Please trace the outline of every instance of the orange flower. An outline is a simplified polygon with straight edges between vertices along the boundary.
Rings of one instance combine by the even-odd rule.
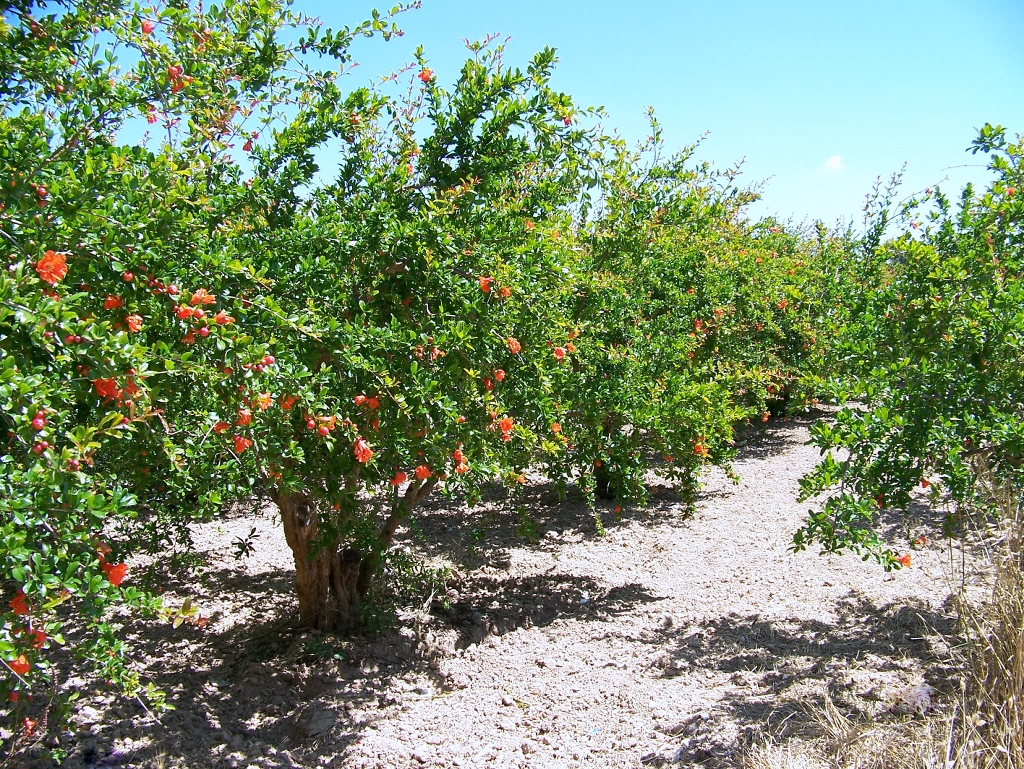
[[[530,231],[534,229],[535,225],[531,220],[527,220],[524,222],[525,230]]]
[[[478,279],[479,286],[481,291],[486,294],[490,293],[492,289],[493,277],[481,276]]]
[[[261,411],[268,409],[273,404],[273,399],[269,393],[262,393],[256,396],[254,403]]]
[[[455,459],[457,463],[461,463],[465,462],[465,456],[461,449],[456,449],[451,456]]]
[[[373,456],[373,452],[365,440],[361,437],[356,440],[354,447],[354,454],[357,460],[362,463],[368,462]]]
[[[212,304],[216,302],[216,298],[203,288],[198,288],[193,294],[190,300],[192,306]]]
[[[510,351],[514,354],[518,354],[521,350],[521,344],[515,337],[510,337],[505,341]]]
[[[240,409],[238,412],[238,416],[234,424],[241,426],[246,426],[250,424],[252,420],[252,412],[246,409]]]
[[[460,424],[465,423],[466,419],[466,417],[462,415],[458,415],[456,422]]]
[[[280,405],[283,410],[288,410],[292,409],[296,401],[296,396],[288,394],[280,396],[278,401]]]
[[[506,286],[502,286],[499,292],[502,298],[507,298],[511,295],[512,291],[511,287]]]
[[[506,416],[499,420],[498,426],[500,431],[503,433],[509,433],[513,429],[514,423],[514,418]]]
[[[429,468],[425,465],[421,464],[415,468],[415,474],[417,479],[422,480],[429,478],[432,474]]]
[[[244,453],[247,449],[253,445],[253,442],[249,439],[242,436],[235,435],[233,436],[234,450],[236,454]]]
[[[566,349],[569,353],[573,353],[577,350],[575,346],[572,342],[568,342],[566,345]]]
[[[127,564],[116,564],[102,563],[101,567],[106,574],[109,581],[114,587],[118,586],[123,582],[128,570]]]
[[[136,333],[142,329],[143,323],[143,318],[138,315],[135,314],[126,316],[126,323],[130,332]]]
[[[785,309],[788,305],[788,300],[784,299],[783,299],[776,304],[777,309],[781,310]]]
[[[35,268],[40,278],[51,285],[55,285],[61,281],[67,273],[67,268],[66,259],[64,255],[48,249],[43,256],[37,263]]]
[[[29,662],[24,654],[22,654],[15,660],[8,663],[11,670],[18,675],[22,676],[28,673],[30,668]]]
[[[551,426],[551,431],[555,434],[561,433],[562,427],[559,422],[554,422]]]
[[[120,308],[124,306],[123,300],[119,297],[114,295],[108,295],[105,300],[103,306],[107,310],[112,310]]]
[[[225,325],[234,323],[235,319],[227,314],[224,310],[220,310],[213,318],[213,322],[218,325]]]
[[[396,486],[400,485],[406,481],[408,477],[406,473],[402,471],[397,471],[392,479],[391,478],[390,484]]]
[[[230,428],[230,424],[226,422],[222,421],[218,421],[213,427],[213,431],[217,434],[221,434],[225,432]]]
[[[120,394],[120,390],[117,385],[116,380],[108,378],[106,379],[99,379],[93,380],[94,387],[99,395],[104,398],[111,399],[117,398]]]
[[[433,78],[433,71],[429,68],[425,68],[418,74],[418,78],[425,84],[429,83]]]
[[[456,473],[461,475],[466,473],[470,469],[468,464],[463,462],[458,464],[456,468]]]
[[[899,563],[906,568],[910,568],[912,560],[910,554],[905,554],[894,559]]]
[[[566,356],[566,349],[562,347],[554,347],[553,352],[554,357],[559,361],[563,360]]]
[[[186,305],[178,305],[175,311],[176,317],[181,320],[186,320],[192,317],[196,312],[190,307]]]

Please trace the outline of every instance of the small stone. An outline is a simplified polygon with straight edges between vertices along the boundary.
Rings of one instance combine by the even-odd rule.
[[[528,740],[524,740],[520,746],[521,751],[526,755],[528,755],[533,752],[535,752],[535,746]]]
[[[501,699],[502,706],[511,706],[515,704],[513,698],[507,695],[503,695]]]
[[[411,757],[420,763],[427,763],[433,758],[433,752],[429,746],[425,744],[414,746],[410,753]]]

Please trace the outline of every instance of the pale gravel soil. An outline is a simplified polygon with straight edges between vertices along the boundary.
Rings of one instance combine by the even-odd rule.
[[[785,723],[790,728],[809,720],[808,711],[828,696],[847,712],[893,719],[904,690],[926,681],[936,687],[939,706],[953,687],[941,632],[949,632],[947,553],[939,544],[934,520],[890,530],[899,548],[923,533],[930,543],[913,551],[914,568],[890,574],[856,557],[789,553],[790,540],[810,505],[796,502],[799,477],[813,466],[819,453],[807,444],[809,418],[795,418],[749,429],[734,468],[742,479],[736,486],[720,471],[711,471],[692,511],[665,486],[656,486],[647,510],[626,509],[618,522],[609,507],[602,508],[606,531],[601,537],[578,496],[559,503],[549,488],[533,485],[515,512],[500,497],[469,511],[443,499],[433,500],[401,543],[456,570],[444,593],[405,609],[389,629],[341,642],[293,630],[292,563],[279,526],[270,513],[198,526],[197,541],[208,557],[203,576],[189,584],[166,584],[170,604],[191,594],[212,621],[205,629],[131,623],[143,676],[165,689],[175,708],[155,721],[136,705],[100,692],[83,691],[66,766],[267,767],[635,767],[666,764],[736,766],[738,751]],[[247,533],[257,527],[256,552],[241,562],[232,558],[232,540]]]

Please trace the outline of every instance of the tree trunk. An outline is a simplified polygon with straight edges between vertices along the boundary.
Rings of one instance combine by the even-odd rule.
[[[296,569],[296,589],[299,605],[300,623],[305,627],[323,630],[346,630],[359,622],[363,594],[359,585],[360,568],[363,558],[357,550],[351,549],[340,552],[336,543],[318,548],[314,546],[318,529],[315,502],[306,493],[276,493],[273,498],[281,513],[287,543],[292,550]]]
[[[362,604],[383,561],[384,554],[391,542],[400,523],[406,519],[412,508],[428,495],[437,482],[436,476],[419,483],[410,484],[404,499],[397,504],[366,555],[350,548],[340,552],[338,542],[319,547],[315,546],[318,529],[315,502],[311,496],[303,492],[271,493],[272,498],[280,510],[287,542],[293,553],[296,570],[296,589],[299,605],[300,621],[303,626],[327,631],[348,629],[360,623]]]

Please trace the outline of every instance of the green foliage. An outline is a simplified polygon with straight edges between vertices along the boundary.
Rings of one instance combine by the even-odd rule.
[[[834,424],[818,424],[813,433],[816,444],[826,451],[833,450],[803,482],[804,498],[838,487],[821,512],[813,513],[795,540],[798,549],[818,541],[827,552],[849,548],[894,567],[895,555],[877,533],[880,508],[906,509],[916,488],[931,488],[932,500],[950,505],[950,527],[955,527],[957,514],[993,508],[977,479],[980,469],[992,470],[998,483],[1021,489],[1021,458],[1024,454],[1024,355],[1024,285],[1021,280],[1024,209],[1020,193],[1022,144],[1008,141],[1002,128],[984,127],[973,149],[990,153],[994,181],[981,195],[965,187],[957,207],[937,189],[907,202],[899,213],[904,231],[870,247],[881,279],[862,293],[863,300],[836,351],[843,374],[833,383],[840,402],[856,402],[838,413]]]

